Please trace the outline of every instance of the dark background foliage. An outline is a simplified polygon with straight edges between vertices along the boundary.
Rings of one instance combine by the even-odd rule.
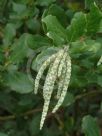
[[[0,136],[68,136],[102,136],[102,65],[98,66],[97,67],[97,63],[102,53],[102,0],[85,0],[87,1],[81,0],[0,0]],[[34,83],[30,82],[32,81],[30,75],[27,70],[31,69],[31,74],[34,79],[37,73],[36,71],[42,63],[42,58],[47,57],[56,51],[57,47],[60,47],[64,44],[70,44],[70,53],[72,60],[72,73],[69,90],[63,104],[57,113],[52,114],[50,110],[42,131],[39,130],[39,125],[43,106],[42,89],[39,89],[39,95],[34,95],[33,93]],[[32,61],[31,66],[29,69],[30,59],[32,58],[32,54],[34,54],[34,58]],[[55,99],[52,99],[51,104],[51,108],[55,103]],[[46,36],[49,32],[50,36]]]

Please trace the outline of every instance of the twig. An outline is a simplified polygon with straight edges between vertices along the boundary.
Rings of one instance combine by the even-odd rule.
[[[92,97],[97,95],[102,94],[102,91],[94,91],[86,93],[76,96],[75,101],[78,100],[79,100],[85,97]]]
[[[19,115],[19,116],[28,116],[35,113],[42,111],[42,109],[35,109],[28,111]],[[10,115],[6,116],[0,116],[0,121],[4,121],[9,120],[16,119],[16,118],[18,115],[17,116],[15,115]]]
[[[82,99],[85,97],[92,97],[97,95],[102,94],[102,91],[94,91],[90,92],[76,96],[75,101]],[[24,116],[23,117],[32,115],[33,114],[39,112],[43,111],[42,110],[40,107],[39,109],[35,109],[25,112],[26,113],[22,113],[18,116],[22,116],[20,117]],[[0,116],[0,121],[4,121],[9,120],[16,119],[18,115],[7,115],[9,116]],[[52,115],[52,114],[51,112],[48,116],[48,117]]]

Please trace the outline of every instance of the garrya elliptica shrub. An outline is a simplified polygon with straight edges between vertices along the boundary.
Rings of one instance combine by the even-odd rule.
[[[0,0],[0,136],[83,136],[81,135],[90,136],[101,136],[102,120],[102,48],[102,0],[30,0]]]

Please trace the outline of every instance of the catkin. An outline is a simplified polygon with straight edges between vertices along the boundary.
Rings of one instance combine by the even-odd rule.
[[[53,110],[52,113],[55,113],[61,105],[63,103],[65,96],[66,95],[69,84],[70,80],[71,72],[71,61],[70,56],[67,56],[66,64],[67,63],[65,78],[63,84],[63,89],[60,97],[57,104]]]
[[[66,62],[65,62],[67,55],[66,51],[63,58],[64,59],[60,60],[64,62],[60,63],[63,65],[59,67],[61,67],[61,74],[59,78],[58,87],[57,95],[56,98],[59,99],[63,88],[63,82],[65,77],[66,69]]]
[[[56,58],[54,62],[49,69],[45,82],[43,89],[43,96],[45,101],[44,104],[42,115],[40,125],[40,129],[42,129],[45,119],[47,114],[50,101],[54,86],[55,80],[56,82],[57,75],[57,71],[59,64],[61,58],[63,54],[63,50],[59,51]]]
[[[52,97],[50,96],[49,95],[48,99],[46,99],[44,103],[42,115],[40,125],[40,131],[42,128],[44,123],[47,113],[50,101],[49,102],[49,97]]]
[[[64,49],[65,51],[63,55],[63,58],[61,60],[59,65],[59,68],[58,68],[58,77],[60,77],[61,74],[62,73],[62,69],[63,69],[64,63],[67,55],[67,50],[69,50],[66,48]],[[65,49],[66,49],[66,50]]]
[[[102,55],[97,64],[97,66],[101,65],[102,61]]]
[[[50,66],[47,74],[43,88],[43,93],[44,103],[42,115],[40,123],[40,129],[42,129],[44,123],[48,110],[49,106],[52,93],[54,89],[55,81],[56,83],[57,78],[59,79],[58,84],[57,98],[58,100],[57,104],[54,108],[52,112],[54,113],[61,105],[63,103],[65,96],[66,95],[70,80],[71,72],[71,60],[69,55],[68,54],[68,47],[64,47],[66,48],[62,49],[56,53],[54,54],[50,57],[42,64],[41,68],[40,68],[35,80],[35,84],[34,93],[36,94],[38,91],[39,83],[41,78],[43,74],[45,69],[49,66]]]
[[[35,84],[34,93],[37,94],[39,85],[39,82],[42,76],[44,71],[51,62],[54,61],[54,60],[56,56],[56,54],[54,54],[46,60],[42,65],[41,68],[40,68],[35,80]]]
[[[52,89],[53,91],[55,81],[57,77],[57,72],[61,57],[62,57],[64,50],[61,50],[57,53],[55,61],[53,63],[49,69],[48,72],[45,82],[43,89],[43,97],[46,99],[44,96],[47,96],[46,95],[47,92],[48,94],[48,88],[50,91]],[[50,88],[51,86],[51,89]],[[45,94],[45,95],[44,95],[44,94]]]

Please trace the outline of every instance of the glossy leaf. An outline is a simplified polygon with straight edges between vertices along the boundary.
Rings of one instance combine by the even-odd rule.
[[[0,136],[9,136],[7,134],[3,133],[0,132]]]
[[[37,0],[36,4],[43,6],[47,6],[56,1],[57,0]]]
[[[20,72],[15,72],[17,73],[13,73],[9,75],[8,74],[7,81],[7,85],[13,90],[11,91],[15,91],[22,94],[29,93],[33,91],[33,85],[31,81],[29,79],[27,75]]]
[[[29,126],[30,132],[32,135],[37,135],[38,134],[40,130],[39,129],[40,118],[41,118],[39,114],[35,116],[31,119],[33,120],[31,121]]]
[[[56,37],[59,37],[59,42],[64,43],[68,40],[67,38],[67,34],[65,29],[63,27],[59,22],[55,16],[49,15],[47,16],[46,17],[42,19],[42,22],[46,24],[47,30],[47,36],[53,39],[54,40],[56,40]]]
[[[65,99],[62,105],[64,106],[68,106],[72,104],[75,100],[74,96],[73,95],[73,94],[68,92],[66,95]]]
[[[95,34],[98,30],[100,26],[100,24],[102,17],[102,13],[97,6],[95,2],[94,4],[92,4],[90,11],[90,12],[87,16],[87,33],[88,35],[93,34]]]
[[[68,22],[67,21],[67,16],[63,8],[62,8],[56,4],[52,4],[48,9],[48,11],[47,9],[45,13],[44,11],[43,18],[49,15],[51,15],[56,16],[56,17],[60,22],[62,26],[66,26]],[[62,20],[62,18],[63,18],[63,19]]]
[[[85,116],[83,119],[82,124],[82,131],[84,132],[85,136],[101,136],[99,129],[99,127],[96,121],[93,117],[88,115],[89,116]]]
[[[14,44],[11,49],[12,49],[12,52],[10,56],[10,62],[13,63],[22,61],[22,59],[26,57],[28,52],[30,49],[28,47],[28,43],[27,43],[29,40],[29,34],[25,34],[21,36]]]
[[[41,66],[45,60],[47,60],[49,56],[50,56],[58,51],[58,48],[53,47],[49,47],[51,48],[48,48],[44,50],[37,56],[35,60],[33,60],[32,65],[32,69],[38,71]]]
[[[80,12],[78,13],[76,13],[73,18],[70,25],[67,27],[67,32],[68,38],[70,42],[74,41],[78,39],[82,36],[84,35],[86,27],[86,15],[84,13]]]
[[[4,37],[3,41],[6,46],[10,45],[13,39],[16,34],[16,28],[14,24],[8,23],[5,28],[4,33]]]
[[[52,46],[51,43],[51,42],[47,37],[39,36],[41,35],[36,35],[32,36],[34,35],[29,35],[27,42],[29,47],[32,49],[36,49],[44,46]]]

